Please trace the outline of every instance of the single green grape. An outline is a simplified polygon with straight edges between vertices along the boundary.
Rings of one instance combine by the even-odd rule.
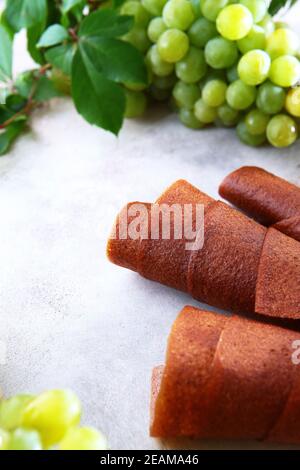
[[[189,40],[187,35],[182,31],[178,29],[169,29],[162,34],[159,39],[157,44],[159,53],[162,59],[166,62],[171,63],[175,63],[179,61],[187,54],[189,47]]]
[[[206,61],[212,68],[217,69],[221,69],[228,68],[234,65],[238,58],[238,51],[236,43],[233,42],[219,36],[212,39],[206,44],[205,49],[205,57]]]
[[[217,17],[223,8],[228,4],[228,0],[201,0],[200,5],[200,6],[203,16],[207,19],[211,21],[216,21]]]
[[[247,145],[255,147],[260,146],[264,144],[266,140],[266,134],[264,133],[260,135],[253,135],[249,133],[246,125],[244,121],[241,121],[237,126],[237,134],[241,141]]]
[[[226,7],[219,13],[216,24],[218,32],[225,38],[234,41],[241,39],[248,35],[253,25],[253,18],[251,13],[248,8],[240,4],[233,4]]]
[[[159,53],[157,45],[153,45],[148,51],[146,61],[150,67],[151,71],[156,75],[161,77],[168,76],[173,72],[174,68],[173,64],[163,61]]]
[[[267,79],[270,69],[271,65],[271,61],[269,55],[265,52],[261,50],[254,50],[246,53],[240,60],[238,66],[238,73],[241,80],[245,83],[252,86],[258,85],[262,83]]]
[[[286,55],[295,55],[299,49],[300,44],[299,39],[296,33],[289,29],[285,28],[277,29],[272,33],[268,36],[267,40],[266,51],[270,56],[273,60],[281,56]]]
[[[233,109],[240,110],[244,110],[248,108],[255,102],[256,96],[256,88],[252,86],[245,84],[242,80],[237,80],[228,86],[226,96],[227,102]]]
[[[146,29],[138,26],[134,26],[129,32],[122,37],[123,40],[131,44],[140,51],[140,52],[145,53],[151,45],[151,43],[148,37]]]
[[[167,30],[167,27],[161,17],[157,17],[153,19],[152,19],[149,24],[147,33],[150,40],[154,43],[158,41],[160,36]]]
[[[196,117],[193,110],[185,108],[180,108],[179,113],[179,117],[181,122],[187,127],[193,129],[200,129],[204,127],[204,124],[199,121]]]
[[[233,83],[231,82],[238,80],[239,78],[237,64],[236,64],[226,70],[226,77],[229,83]]]
[[[287,147],[291,145],[295,142],[298,137],[298,133],[297,126],[296,122],[290,117],[284,114],[278,114],[271,119],[267,127],[267,136],[268,140],[273,146],[281,148],[282,147]]]
[[[205,104],[212,107],[218,107],[225,103],[226,99],[227,84],[224,82],[220,80],[210,80],[204,87],[202,91],[202,98]]]
[[[11,398],[1,401],[0,406],[0,428],[5,429],[3,430],[11,431],[21,425],[22,418],[22,414],[27,405],[35,398],[31,395],[21,394],[22,395],[17,395]]]
[[[260,21],[264,18],[268,11],[268,2],[265,0],[240,0],[240,3],[249,9],[253,17],[255,23],[256,23]]]
[[[188,34],[191,44],[197,47],[204,47],[210,39],[212,39],[218,35],[216,27],[214,23],[210,21],[205,18],[198,18],[192,25],[188,30]]]
[[[299,82],[300,78],[300,61],[296,57],[288,55],[284,55],[277,58],[272,62],[269,76],[271,81],[275,84],[284,87],[290,87],[294,85]]]
[[[281,87],[277,86],[273,84],[269,81],[267,81],[259,87],[258,91],[257,96],[256,104],[259,109],[265,113],[271,115],[279,113],[283,109],[286,97],[285,90]]]
[[[267,128],[267,126],[270,120],[270,116],[257,109],[254,109],[248,113],[245,118],[245,122],[248,132],[252,135],[261,135],[265,133]]]
[[[139,26],[143,28],[146,28],[151,18],[151,17],[150,13],[146,10],[140,2],[136,0],[130,0],[123,4],[120,10],[121,15],[125,15],[132,16],[134,17],[135,25]]]
[[[165,77],[154,76],[152,81],[153,85],[159,89],[164,90],[168,90],[174,87],[177,81],[177,78],[175,74],[171,74]]]
[[[34,430],[30,430],[22,428],[18,428],[11,433],[9,441],[7,445],[7,450],[15,450],[13,451],[20,450],[43,450],[43,448],[40,436],[38,432]]]
[[[239,50],[244,54],[255,49],[259,49],[264,50],[266,46],[266,40],[267,42],[265,30],[261,27],[257,25],[253,25],[253,26],[248,34],[248,35],[241,39],[237,42]]]
[[[107,450],[107,443],[106,439],[102,433],[93,428],[89,427],[82,427],[80,428],[72,428],[68,430],[66,434],[61,441],[58,446],[58,450]]]
[[[192,46],[189,50],[185,57],[176,64],[175,68],[177,77],[181,80],[187,83],[195,83],[202,79],[205,75],[207,71],[207,65],[205,59],[204,52],[201,50]]]
[[[239,111],[236,110],[232,108],[226,103],[219,107],[217,111],[218,117],[222,124],[227,127],[233,127],[238,123],[240,115]]]
[[[178,29],[184,31],[188,29],[191,25],[195,19],[195,16],[193,8],[189,0],[169,0],[166,4],[163,10],[163,19],[165,23],[169,28],[173,28]]]
[[[217,108],[214,108],[209,106],[204,102],[202,98],[201,98],[195,103],[194,108],[194,112],[196,117],[201,123],[208,124],[212,123],[216,120],[217,116]]]
[[[40,394],[29,403],[23,412],[22,421],[22,426],[26,428],[34,429],[39,432],[44,446],[48,448],[60,441],[70,427],[77,425],[79,423],[81,414],[81,404],[77,397],[73,392],[66,390],[52,390]]]
[[[298,117],[300,117],[300,86],[298,86],[298,87],[290,89],[287,95],[286,100],[285,106],[287,111],[293,116]]]
[[[201,96],[201,92],[198,86],[194,84],[188,84],[182,81],[178,81],[173,90],[173,96],[178,107],[180,108],[182,107],[188,109],[192,109],[195,103]]]
[[[10,438],[10,433],[3,429],[0,429],[0,450],[7,450],[9,444]]]
[[[168,0],[141,0],[141,3],[143,6],[151,15],[156,16],[161,16],[162,14],[163,9]]]
[[[136,118],[142,116],[145,112],[147,105],[147,100],[145,94],[141,91],[137,91],[125,90],[126,100],[125,118]]]
[[[263,28],[268,36],[270,34],[275,30],[275,25],[272,16],[267,13],[263,19],[259,22],[257,24]]]

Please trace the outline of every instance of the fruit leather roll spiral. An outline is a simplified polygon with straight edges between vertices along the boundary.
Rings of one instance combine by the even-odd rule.
[[[147,233],[142,233],[133,239],[120,237],[121,226],[120,222],[136,203],[132,203],[126,206],[117,218],[115,237],[109,240],[107,250],[109,259],[116,264],[136,271],[147,278],[189,293],[196,299],[227,310],[251,313],[256,312],[277,317],[300,318],[300,244],[277,231],[275,236],[271,234],[267,238],[267,229],[224,203],[212,199],[185,181],[180,180],[167,189],[158,200],[157,204],[187,204],[200,204],[204,206],[204,242],[201,248],[194,250],[186,249],[186,238],[176,239],[172,229],[176,219],[171,217],[171,237],[167,239],[150,237],[148,224]],[[142,220],[149,220],[153,205],[147,203],[143,208]],[[203,232],[199,231],[198,237],[203,236]],[[266,247],[265,240],[269,240]]]
[[[173,326],[169,339],[165,365],[154,369],[152,380],[151,419],[151,436],[160,438],[181,437],[248,439],[254,439],[290,443],[300,443],[300,421],[299,407],[300,367],[293,363],[294,344],[300,337],[299,333],[276,326],[234,316],[226,317],[222,315],[197,309],[193,307],[185,307],[179,315]]]
[[[236,309],[240,311],[253,312],[255,300],[255,288],[259,262],[264,240],[266,229],[228,206],[209,197],[185,181],[180,180],[167,189],[157,201],[158,204],[202,204],[204,208],[204,245],[202,249],[196,250],[186,250],[186,238],[174,239],[172,227],[170,239],[147,239],[123,240],[119,237],[109,240],[108,247],[108,257],[113,263],[135,270],[145,277],[189,293],[197,299],[225,309]],[[127,212],[132,204],[128,204],[119,215],[116,225],[118,235],[122,213]],[[153,206],[147,205],[149,214]]]
[[[274,225],[276,229],[299,241],[300,241],[300,188],[279,177],[272,174],[260,168],[254,167],[242,167],[227,176],[220,186],[219,191],[222,197],[241,209],[246,213],[264,224],[268,226]]]
[[[142,214],[141,225],[147,217],[148,223],[147,234],[141,233],[139,237],[133,240],[129,238],[122,239],[120,235],[121,227],[121,221],[126,220],[126,216],[130,211],[131,207],[139,209],[139,203],[130,203],[123,208],[118,217],[115,225],[114,238],[110,238],[107,248],[107,253],[110,260],[116,264],[133,270],[145,277],[181,290],[187,291],[187,280],[188,266],[190,255],[190,251],[185,250],[186,239],[174,239],[174,225],[175,221],[174,217],[170,217],[170,236],[168,240],[161,237],[152,241],[149,233],[150,227],[150,216],[153,205],[147,203],[141,204]],[[179,180],[166,190],[163,194],[156,202],[161,205],[166,204],[170,205],[175,204],[183,205],[184,204],[199,204],[203,205],[205,211],[214,200],[183,180]],[[128,222],[128,227],[131,221],[129,213]]]
[[[259,266],[256,288],[256,297],[255,308],[256,312],[264,315],[295,319],[300,317],[300,243],[292,238],[285,235],[274,228],[269,228],[264,243]]]

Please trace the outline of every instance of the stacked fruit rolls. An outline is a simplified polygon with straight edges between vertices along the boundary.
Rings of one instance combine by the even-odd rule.
[[[147,278],[189,293],[196,299],[226,310],[250,313],[254,312],[275,317],[300,319],[300,243],[294,240],[275,229],[270,230],[225,204],[214,200],[185,181],[180,179],[167,189],[154,205],[144,204],[143,218],[149,222],[153,210],[164,205],[172,206],[174,203],[181,206],[189,204],[193,207],[200,204],[204,210],[204,235],[201,230],[196,237],[203,237],[203,246],[194,250],[186,249],[186,238],[177,239],[174,235],[175,216],[171,218],[170,238],[164,240],[161,236],[153,239],[148,231],[134,238],[120,234],[120,223],[132,208],[132,203],[126,206],[117,218],[113,237],[108,242],[108,257],[113,263],[136,271]],[[197,221],[193,220],[194,227]]]
[[[300,443],[300,369],[298,363],[299,334],[279,327],[234,316],[228,317],[190,307],[185,307],[174,323],[169,339],[165,366],[154,368],[152,382],[151,435],[155,437],[173,437],[186,436],[204,438],[256,439],[286,443]]]
[[[294,185],[283,179],[257,167],[243,167],[228,175],[221,184],[219,190],[221,196],[236,206],[255,219],[268,226],[273,226],[278,230],[299,241],[300,241],[300,187]]]

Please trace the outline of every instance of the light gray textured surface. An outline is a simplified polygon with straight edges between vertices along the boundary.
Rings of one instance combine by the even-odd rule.
[[[190,131],[179,124],[174,116],[152,113],[141,122],[127,122],[119,139],[87,124],[76,114],[70,101],[62,99],[35,113],[32,124],[32,131],[19,140],[9,155],[0,160],[0,309],[2,318],[0,340],[7,343],[7,364],[1,367],[1,386],[6,396],[23,391],[36,392],[54,387],[68,387],[76,391],[83,401],[85,422],[95,425],[104,431],[113,449],[150,449],[165,446],[191,447],[191,443],[161,443],[148,437],[150,377],[152,367],[163,362],[167,337],[172,323],[180,309],[191,300],[188,296],[145,280],[134,274],[110,264],[105,257],[106,239],[116,213],[125,202],[132,200],[151,201],[174,180],[184,177],[216,198],[218,184],[228,172],[242,165],[258,165],[300,184],[300,144],[282,152],[271,148],[257,150],[246,147],[239,143],[232,131],[220,130]],[[254,448],[254,444],[201,443],[200,448],[247,447]],[[26,61],[21,49],[17,48],[18,67]],[[300,12],[299,8],[294,10],[293,19]]]

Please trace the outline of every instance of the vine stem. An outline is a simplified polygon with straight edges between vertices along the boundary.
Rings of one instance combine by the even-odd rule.
[[[20,117],[24,115],[29,116],[31,112],[35,109],[36,105],[34,101],[34,97],[37,87],[39,78],[47,73],[47,71],[51,69],[52,68],[51,64],[44,64],[37,72],[38,76],[35,76],[35,82],[25,105],[21,110],[16,113],[0,125],[0,130],[2,130],[9,126],[11,124]]]
[[[26,106],[20,111],[15,114],[10,118],[0,125],[0,130],[2,130],[9,126],[11,124],[15,122],[15,120],[24,115],[24,114],[28,116],[34,107],[33,102],[27,102]]]

